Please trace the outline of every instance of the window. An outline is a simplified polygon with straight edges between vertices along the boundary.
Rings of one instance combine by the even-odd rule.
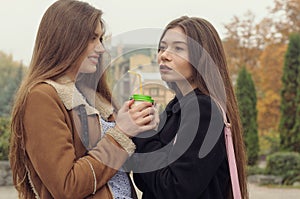
[[[153,96],[158,96],[159,92],[159,89],[157,88],[150,88],[150,95]]]

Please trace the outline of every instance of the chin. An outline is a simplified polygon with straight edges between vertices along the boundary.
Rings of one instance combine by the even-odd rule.
[[[166,82],[173,82],[177,80],[175,79],[174,78],[162,75],[161,74],[161,79]]]
[[[166,82],[170,81],[168,80],[169,78],[162,74],[161,75],[161,79]]]
[[[97,69],[97,67],[95,66],[90,66],[86,68],[80,70],[81,73],[95,73]]]

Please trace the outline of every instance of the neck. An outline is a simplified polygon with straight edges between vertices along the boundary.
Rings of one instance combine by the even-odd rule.
[[[183,81],[185,82],[176,82],[177,87],[178,87],[184,97],[186,95],[196,88],[196,85],[188,83],[189,82]]]
[[[75,83],[75,81],[74,77],[67,73],[55,80],[56,82],[65,84],[66,83]]]

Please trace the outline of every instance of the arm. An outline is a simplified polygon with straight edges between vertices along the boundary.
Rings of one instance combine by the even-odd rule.
[[[24,119],[24,125],[26,133],[25,138],[25,145],[28,156],[35,170],[42,181],[54,198],[83,198],[93,193],[94,189],[94,184],[96,181],[96,190],[105,185],[110,178],[115,174],[116,170],[126,159],[128,155],[111,137],[106,136],[98,142],[97,146],[83,158],[77,159],[75,155],[75,149],[73,143],[72,133],[67,125],[65,116],[67,113],[56,92],[51,86],[44,85],[32,90],[28,97]],[[93,154],[93,150],[101,157],[104,162],[100,162]]]
[[[226,157],[224,141],[224,136],[219,137],[218,141],[210,152],[203,158],[199,159],[199,151],[209,127],[210,122],[222,121],[220,114],[212,116],[212,105],[209,98],[204,96],[198,96],[198,98],[191,98],[182,104],[181,111],[181,117],[180,126],[177,133],[177,140],[171,150],[166,150],[164,161],[168,163],[168,166],[152,172],[135,174],[135,178],[136,184],[141,185],[140,187],[145,190],[149,190],[157,198],[197,198],[203,193],[216,173],[218,168]],[[148,144],[143,146],[143,151],[151,151],[153,146],[154,145]],[[159,141],[156,138],[153,142],[157,143],[157,147]],[[216,135],[220,135],[222,131],[222,126],[219,133]],[[199,108],[199,113],[197,110],[197,105]],[[172,132],[164,132],[168,134]],[[152,161],[157,161],[153,159]]]

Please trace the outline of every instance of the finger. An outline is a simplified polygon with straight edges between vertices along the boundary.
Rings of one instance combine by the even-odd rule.
[[[141,131],[142,132],[150,130],[157,129],[157,124],[154,122],[152,122],[148,124],[140,127]]]
[[[153,120],[154,120],[154,116],[153,115],[149,115],[144,117],[139,117],[139,118],[135,120],[136,125],[141,126],[145,125],[149,123]]]
[[[160,119],[158,115],[154,115],[154,117],[153,121],[150,122],[153,123],[156,125],[158,125],[160,121]]]
[[[141,102],[141,103],[137,105],[132,108],[134,112],[135,111],[141,111],[146,108],[149,107],[153,106],[152,103],[148,102]]]
[[[120,109],[119,111],[123,112],[127,112],[130,108],[130,107],[134,102],[133,98],[132,100],[126,101]]]
[[[144,118],[150,115],[155,115],[155,109],[153,107],[149,107],[145,109],[140,112],[131,112],[131,118],[135,121],[141,119],[139,118]]]
[[[128,109],[130,109],[130,108],[134,102],[134,100],[132,99],[128,101]]]
[[[155,106],[155,110],[154,108],[155,112],[154,116],[155,115],[157,117],[159,117],[159,112],[157,108]]]
[[[154,115],[155,111],[153,107],[147,107],[143,109],[144,110],[139,111],[136,109],[130,109],[129,112],[133,120],[136,120],[140,118],[143,118],[149,115]]]
[[[154,115],[155,113],[155,109],[151,107],[149,107],[143,110],[142,109],[142,113],[141,111],[143,117],[150,115]]]

